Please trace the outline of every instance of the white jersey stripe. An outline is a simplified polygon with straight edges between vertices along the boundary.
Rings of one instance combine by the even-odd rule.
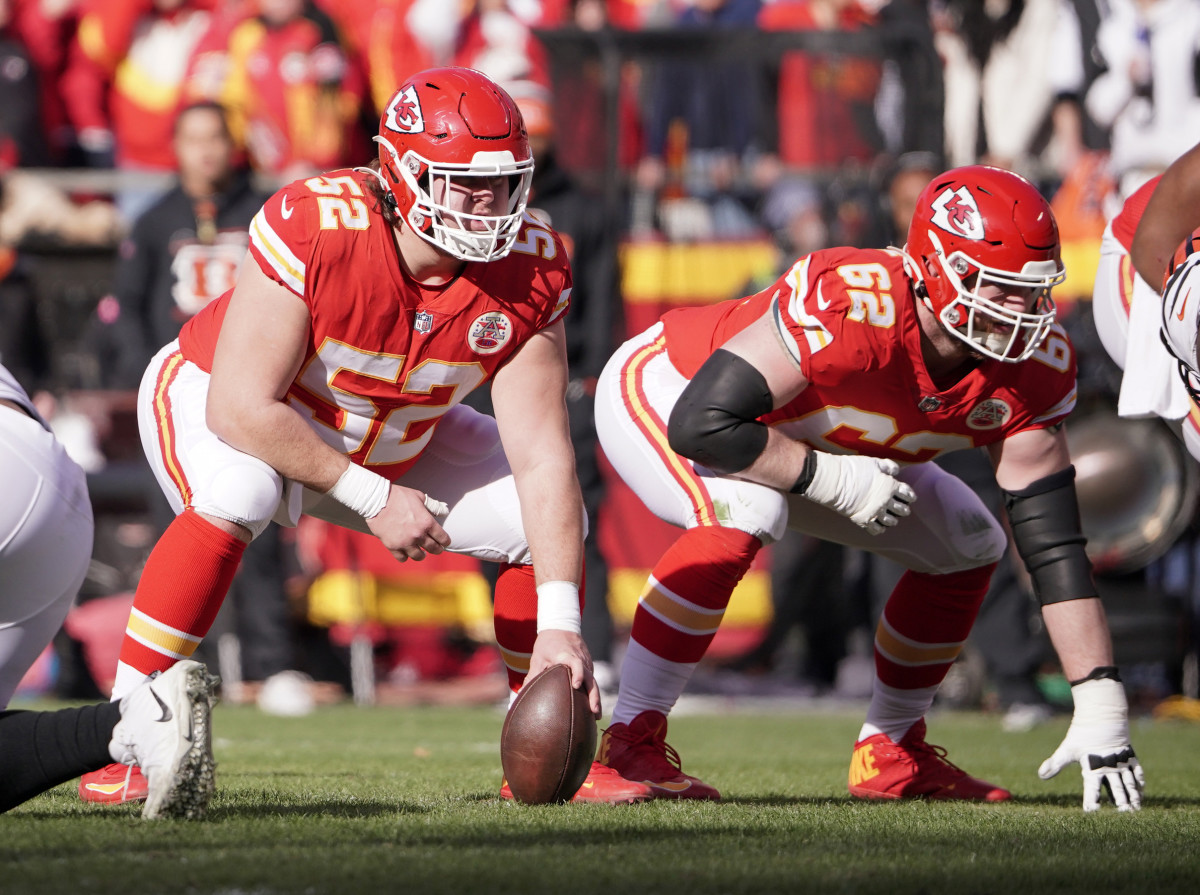
[[[252,243],[259,251],[286,286],[303,298],[305,291],[305,265],[273,230],[267,220],[264,211],[260,210],[253,220],[250,227],[250,238]]]

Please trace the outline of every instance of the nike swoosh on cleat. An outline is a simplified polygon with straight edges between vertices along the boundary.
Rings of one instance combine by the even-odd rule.
[[[107,784],[89,783],[85,784],[85,788],[91,791],[112,795],[122,790],[127,786],[125,782],[113,784]]]
[[[666,790],[672,792],[682,792],[691,787],[691,782],[666,783],[668,782],[656,782],[645,780],[644,783],[654,788]]]
[[[173,718],[173,714],[170,708],[157,693],[152,687],[150,691],[154,698],[161,708],[162,716],[158,721],[161,722],[170,722]]]

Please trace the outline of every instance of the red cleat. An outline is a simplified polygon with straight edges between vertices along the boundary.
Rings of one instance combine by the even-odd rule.
[[[644,801],[653,797],[650,787],[625,779],[613,770],[597,762],[593,762],[591,769],[580,789],[570,801],[576,803],[630,804]],[[513,796],[510,788],[506,781],[502,781],[500,795],[502,799],[512,800]]]
[[[848,789],[853,796],[868,799],[924,798],[942,800],[974,800],[994,802],[1011,800],[1011,792],[985,781],[972,777],[947,759],[945,748],[925,743],[926,726],[923,719],[915,723],[898,744],[881,732],[855,744],[850,768]]]
[[[682,773],[680,759],[676,750],[666,743],[667,717],[658,711],[644,711],[636,716],[630,724],[614,724],[606,729],[601,739],[598,760],[627,779],[639,781],[649,786],[655,798],[671,799],[720,800],[720,794],[714,787],[695,777]]]
[[[100,803],[116,803],[142,801],[147,798],[148,784],[139,767],[117,763],[112,763],[96,771],[85,774],[81,777],[79,785],[79,795],[82,801]]]

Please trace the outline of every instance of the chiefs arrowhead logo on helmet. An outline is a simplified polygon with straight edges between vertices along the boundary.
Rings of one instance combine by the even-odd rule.
[[[957,189],[947,189],[931,202],[934,213],[931,222],[942,229],[959,236],[971,239],[984,239],[983,221],[974,197],[965,186]]]
[[[421,133],[424,129],[424,122],[415,87],[410,84],[395,95],[386,110],[384,117],[386,126],[400,133]]]

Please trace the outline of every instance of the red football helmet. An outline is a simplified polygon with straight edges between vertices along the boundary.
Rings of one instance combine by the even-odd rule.
[[[905,249],[916,261],[917,275],[924,287],[917,292],[949,332],[986,356],[1006,362],[1024,361],[1038,347],[1055,321],[1055,308],[1050,289],[1064,280],[1058,229],[1049,204],[1028,181],[1004,169],[982,166],[956,168],[934,178],[918,198]],[[1019,312],[983,297],[979,291],[989,283],[1011,292],[1014,287],[1034,290],[1031,311]]]
[[[378,136],[381,178],[394,198],[400,216],[424,239],[462,260],[490,262],[507,254],[516,238],[526,206],[534,164],[523,119],[514,101],[499,85],[480,72],[465,68],[441,68],[420,72],[410,77],[392,97],[382,116]],[[481,215],[452,210],[446,202],[454,179],[491,177],[508,177],[509,199],[505,214]]]

